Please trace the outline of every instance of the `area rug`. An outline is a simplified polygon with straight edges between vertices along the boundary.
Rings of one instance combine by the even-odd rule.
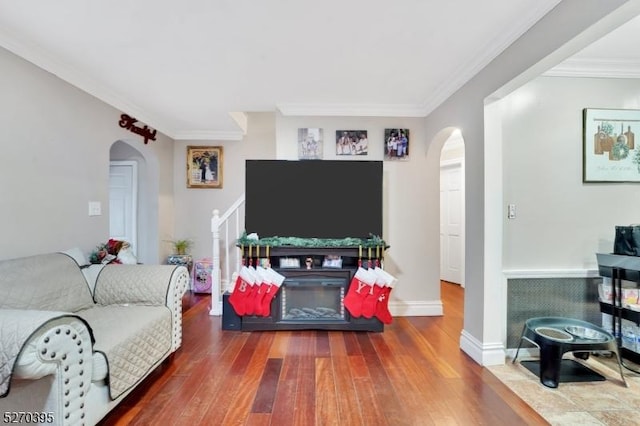
[[[636,425],[640,426],[640,375],[624,372],[627,387],[623,382],[617,369],[613,369],[597,358],[592,356],[587,360],[574,359],[575,361],[604,376],[606,381],[572,382],[560,382],[558,388],[549,388],[540,383],[539,376],[531,372],[520,362],[520,357],[515,364],[509,359],[502,365],[487,367],[491,372],[552,425],[564,426],[573,425]],[[569,354],[565,357],[573,360],[573,356]]]

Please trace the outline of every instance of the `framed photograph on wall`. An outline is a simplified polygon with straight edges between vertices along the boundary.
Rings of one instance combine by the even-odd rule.
[[[336,155],[368,155],[368,135],[367,130],[336,130]]]
[[[583,182],[640,182],[640,148],[635,146],[635,136],[640,130],[640,110],[600,109],[584,108],[583,113]]]
[[[315,159],[323,159],[323,129],[319,128],[298,128],[298,158],[306,160]]]
[[[187,188],[222,188],[223,147],[219,146],[187,146]]]
[[[409,129],[385,129],[384,140],[384,160],[408,160],[409,156]]]

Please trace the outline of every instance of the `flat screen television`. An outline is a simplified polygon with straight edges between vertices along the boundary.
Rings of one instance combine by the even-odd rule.
[[[330,238],[368,238],[371,234],[382,237],[382,191],[383,169],[381,161],[348,161],[326,160],[295,161],[279,160],[246,160],[245,227],[247,233],[257,233],[260,238],[271,237]]]

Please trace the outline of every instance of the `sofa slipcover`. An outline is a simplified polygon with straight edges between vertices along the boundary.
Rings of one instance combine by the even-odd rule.
[[[68,253],[53,253],[0,261],[0,408],[5,412],[21,411],[36,414],[45,413],[43,424],[94,424],[112,409],[164,360],[180,347],[182,335],[182,296],[188,287],[188,273],[184,266],[162,265],[87,265],[76,250]]]

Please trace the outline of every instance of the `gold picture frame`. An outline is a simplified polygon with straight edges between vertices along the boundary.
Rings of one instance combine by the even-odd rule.
[[[223,176],[223,146],[187,146],[187,188],[214,189],[218,189],[222,188]]]

